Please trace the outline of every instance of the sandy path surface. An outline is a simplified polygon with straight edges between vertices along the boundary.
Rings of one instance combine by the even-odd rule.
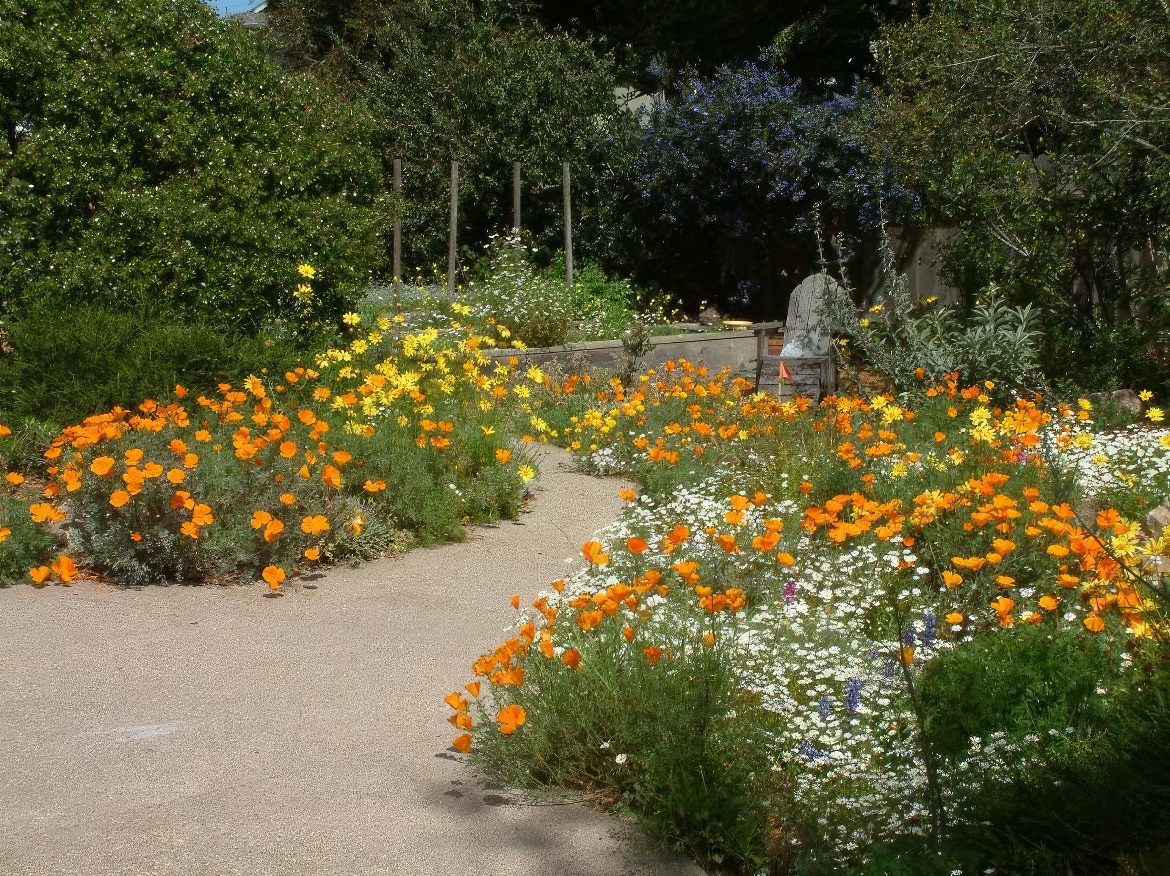
[[[542,465],[542,490],[520,521],[474,531],[468,541],[329,572],[311,590],[294,581],[279,598],[265,598],[265,586],[117,589],[89,583],[41,589],[17,585],[0,591],[0,874],[148,875],[153,874],[323,874],[541,874],[541,876],[699,873],[692,864],[652,852],[628,822],[575,805],[542,805],[512,790],[488,785],[452,755],[443,695],[469,681],[469,661],[497,644],[514,616],[506,598],[516,592],[527,600],[567,569],[564,559],[619,512],[618,484],[568,472],[561,451],[551,450]]]

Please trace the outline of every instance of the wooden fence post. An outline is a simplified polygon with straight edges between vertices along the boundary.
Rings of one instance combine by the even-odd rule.
[[[520,232],[521,224],[521,163],[517,161],[513,163],[513,234],[518,237]]]
[[[394,191],[398,204],[398,211],[395,218],[393,230],[393,287],[395,312],[400,311],[401,259],[401,230],[402,159],[393,159],[393,183]]]
[[[450,173],[450,217],[448,263],[446,292],[449,299],[453,299],[455,290],[455,279],[457,268],[457,234],[458,212],[458,185],[459,163],[452,159]]]
[[[565,252],[566,286],[572,289],[573,281],[573,259],[572,234],[570,162],[563,162],[563,195]]]

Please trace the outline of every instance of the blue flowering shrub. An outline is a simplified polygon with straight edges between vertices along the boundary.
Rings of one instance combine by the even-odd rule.
[[[819,257],[815,231],[819,225],[826,240],[844,232],[855,234],[874,227],[880,216],[879,204],[913,206],[888,172],[873,164],[868,151],[854,131],[871,104],[866,91],[859,84],[842,93],[818,94],[780,69],[774,55],[766,54],[739,67],[723,67],[709,78],[693,73],[682,78],[677,97],[656,101],[648,117],[634,165],[643,221],[661,243],[662,256],[653,264],[658,274],[684,287],[717,288],[743,304],[762,289],[761,282],[774,288],[783,276],[797,283]]]

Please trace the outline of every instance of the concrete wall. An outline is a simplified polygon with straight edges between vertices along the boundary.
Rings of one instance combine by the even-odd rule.
[[[960,297],[957,289],[945,283],[939,275],[936,263],[939,255],[939,248],[956,233],[953,229],[934,228],[904,233],[899,229],[890,229],[890,238],[896,257],[898,270],[907,276],[912,299],[916,301],[936,296],[941,304],[953,304],[958,302]]]
[[[659,366],[669,360],[682,358],[697,364],[704,364],[714,372],[727,366],[737,373],[750,365],[756,358],[756,339],[753,331],[740,330],[693,333],[652,338],[653,348],[641,363],[643,368]],[[620,339],[577,343],[547,348],[531,348],[525,351],[505,350],[487,350],[489,356],[498,357],[517,356],[523,362],[543,365],[557,361],[565,362],[575,358],[587,358],[593,367],[614,370],[623,368],[623,349]]]

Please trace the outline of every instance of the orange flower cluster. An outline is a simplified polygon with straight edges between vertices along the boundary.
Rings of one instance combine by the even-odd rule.
[[[86,520],[149,570],[164,543],[189,556],[180,566],[204,575],[229,570],[215,567],[222,553],[203,548],[209,537],[248,547],[245,563],[274,588],[300,563],[320,559],[337,539],[360,534],[366,522],[355,503],[392,502],[385,473],[371,470],[371,461],[391,457],[384,444],[404,437],[458,480],[475,479],[481,467],[509,465],[513,451],[489,440],[511,401],[510,384],[519,362],[493,363],[479,350],[481,341],[458,327],[448,330],[455,340],[438,340],[438,331],[384,338],[381,332],[394,328],[389,319],[379,321],[380,330],[354,342],[351,350],[331,350],[319,357],[317,368],[296,367],[278,379],[250,377],[240,387],[222,383],[216,392],[189,399],[185,387],[176,387],[173,400],[146,400],[132,410],[118,408],[62,430],[46,452],[49,480],[42,500],[29,504],[31,522],[45,527],[68,516]],[[475,459],[454,456],[468,434],[475,437]],[[512,490],[522,490],[521,477],[532,477],[530,466],[516,466]],[[11,472],[4,484],[17,487],[24,477]],[[379,452],[367,457],[373,439]],[[184,537],[175,543],[165,533]],[[155,579],[167,575],[161,565]]]

